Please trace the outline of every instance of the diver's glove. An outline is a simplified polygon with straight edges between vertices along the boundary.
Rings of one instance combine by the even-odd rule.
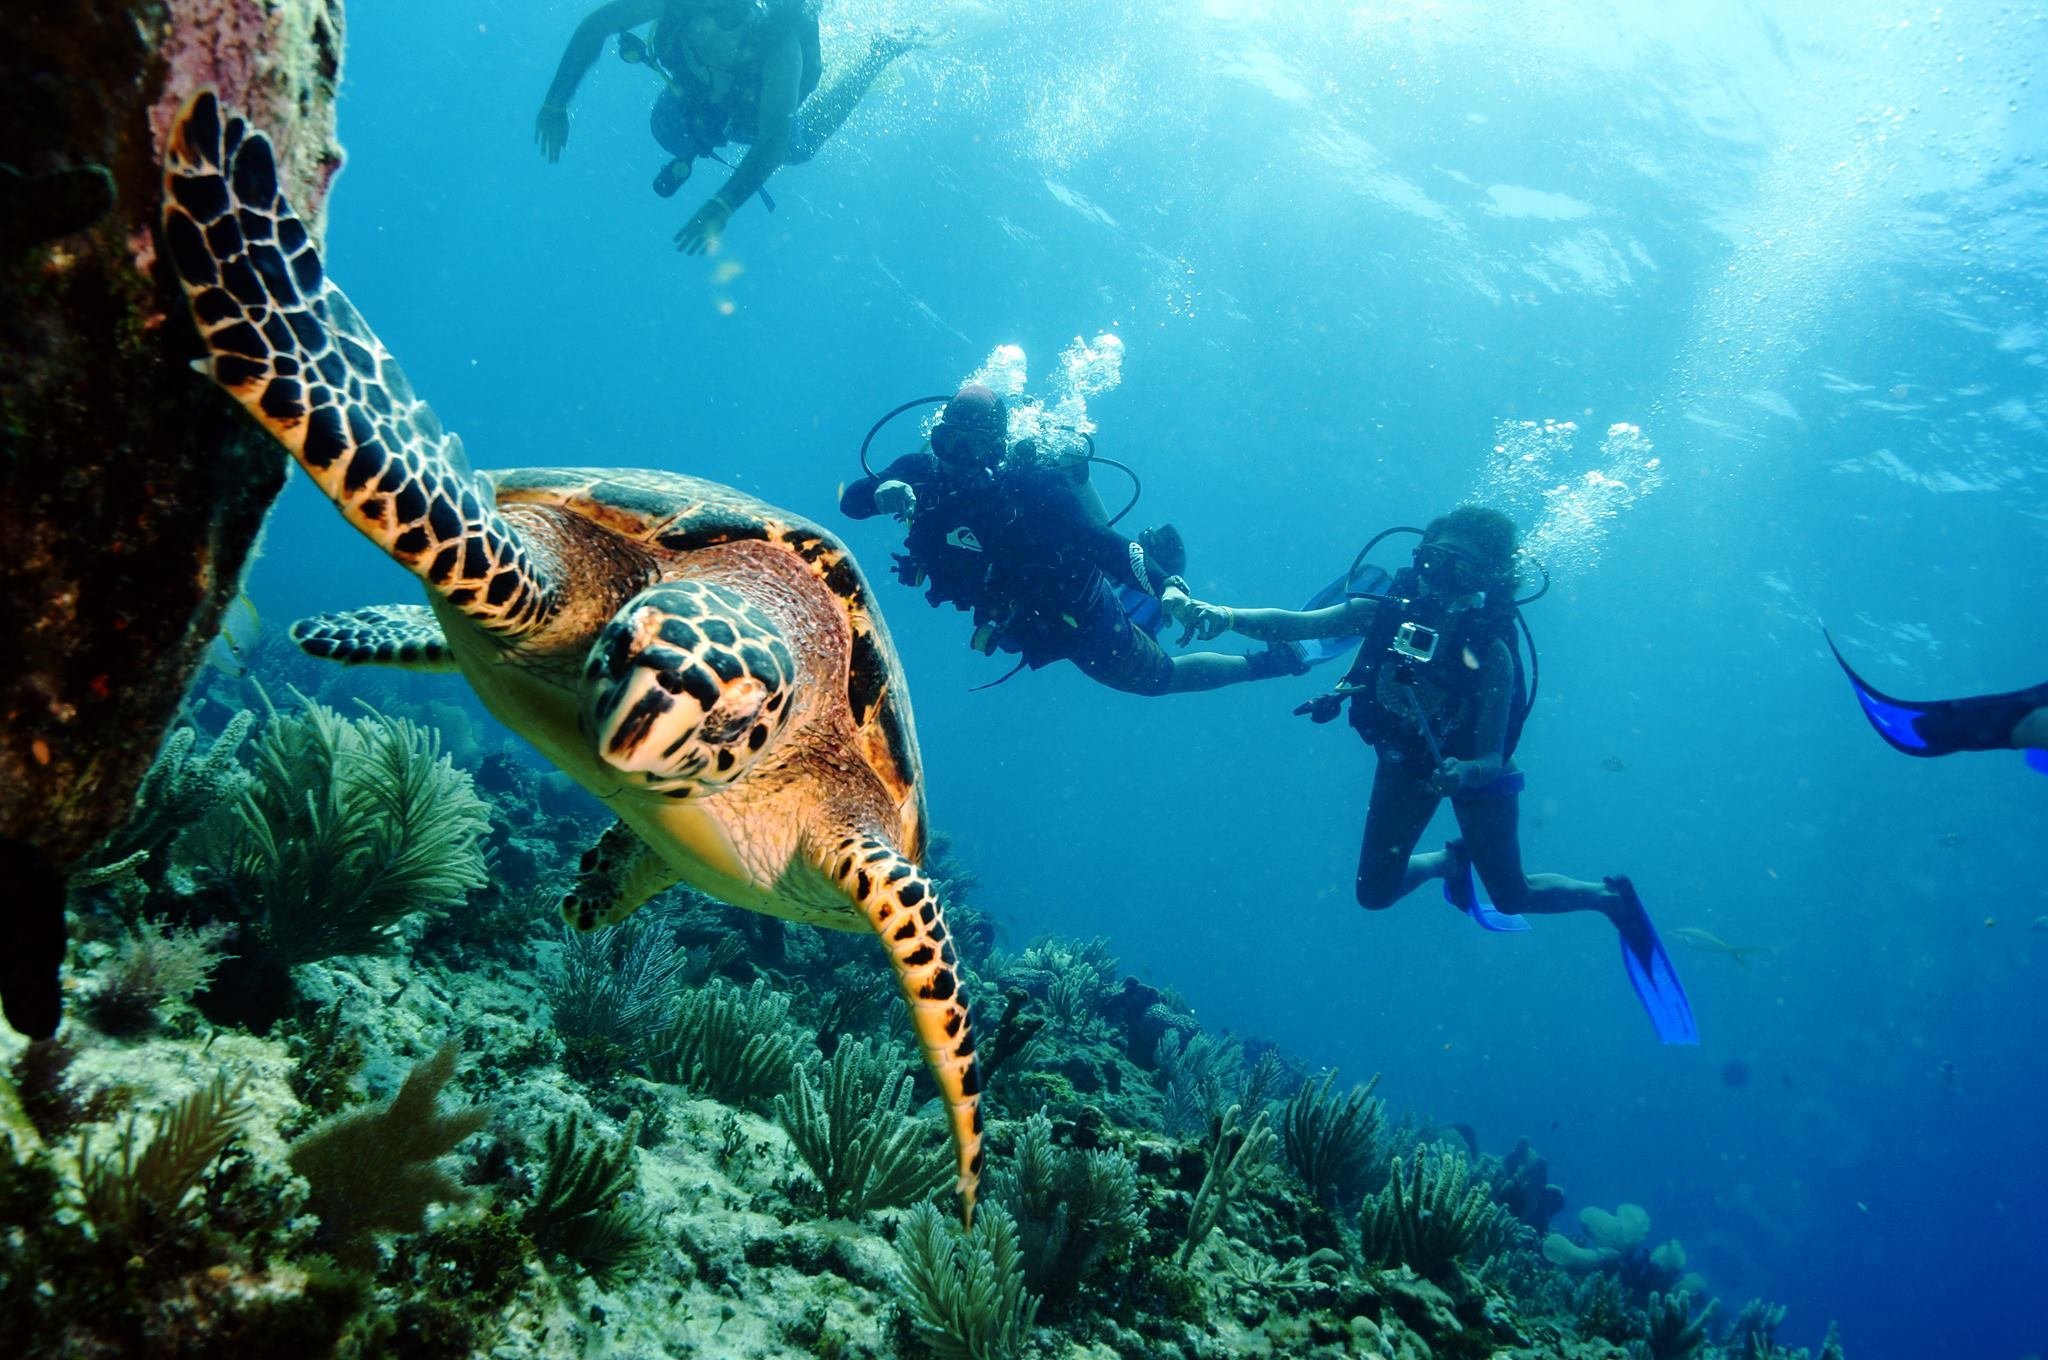
[[[1293,711],[1294,716],[1308,716],[1315,724],[1326,724],[1339,716],[1345,696],[1334,693],[1325,693],[1297,706]]]
[[[908,520],[916,512],[917,496],[914,488],[904,481],[893,479],[883,482],[874,489],[873,501],[878,511]]]

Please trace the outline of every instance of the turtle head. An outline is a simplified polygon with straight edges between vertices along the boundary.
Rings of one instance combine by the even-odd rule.
[[[769,751],[787,725],[794,705],[794,663],[780,632],[760,610],[726,587],[693,580],[658,584],[629,601],[604,627],[589,653],[580,690],[580,719],[600,758],[630,782],[673,798],[698,797],[734,783]]]

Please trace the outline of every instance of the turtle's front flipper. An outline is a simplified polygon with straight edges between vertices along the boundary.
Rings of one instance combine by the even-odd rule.
[[[970,1224],[983,1165],[983,1120],[980,1108],[981,1077],[975,1053],[967,1000],[961,985],[957,957],[931,883],[916,866],[877,834],[854,834],[839,838],[825,867],[883,941],[899,978],[917,1038],[945,1104],[956,1157],[963,1216]]]
[[[291,639],[307,654],[344,665],[379,665],[421,672],[450,672],[458,669],[440,626],[428,608],[415,605],[386,605],[322,614],[298,621],[290,630]]]
[[[280,441],[355,527],[428,584],[446,602],[492,633],[515,637],[534,629],[553,609],[553,594],[542,562],[496,509],[492,494],[467,470],[457,446],[344,295],[328,280],[305,227],[279,192],[273,149],[267,137],[222,110],[216,93],[204,89],[188,101],[171,127],[165,154],[164,241],[210,355],[206,370]]]
[[[618,923],[647,901],[681,881],[681,876],[636,832],[620,820],[609,827],[579,861],[577,879],[559,907],[564,921],[575,930],[587,932]]]

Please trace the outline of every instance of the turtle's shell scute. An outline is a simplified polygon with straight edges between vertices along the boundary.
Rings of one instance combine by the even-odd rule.
[[[530,468],[492,471],[483,475],[494,488],[499,505],[550,505],[569,511],[625,538],[677,555],[738,541],[762,541],[801,558],[847,620],[852,640],[844,697],[863,757],[894,803],[907,810],[913,844],[901,847],[913,859],[923,856],[924,824],[920,763],[904,673],[869,585],[847,547],[822,526],[722,484],[681,474],[639,469]]]

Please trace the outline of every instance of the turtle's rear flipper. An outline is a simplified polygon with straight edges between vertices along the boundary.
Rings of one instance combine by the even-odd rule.
[[[559,905],[564,922],[575,930],[587,932],[621,922],[642,904],[681,881],[681,876],[640,835],[622,821],[614,822],[580,858],[576,880]]]
[[[386,605],[317,615],[295,623],[290,630],[291,639],[307,654],[344,665],[379,665],[423,672],[449,672],[458,669],[443,634],[430,609],[419,605]]]
[[[279,440],[353,525],[484,629],[506,637],[528,633],[552,612],[553,590],[515,528],[498,513],[492,494],[470,472],[429,407],[415,396],[397,363],[325,272],[306,228],[279,192],[274,154],[268,137],[223,110],[214,91],[202,90],[187,102],[172,126],[165,153],[164,242],[211,358],[202,366]]]
[[[876,834],[849,834],[835,841],[830,859],[823,866],[878,934],[888,952],[910,1011],[913,1028],[946,1107],[959,1172],[957,1184],[963,1215],[970,1223],[984,1160],[980,1072],[956,955],[931,883],[910,860]]]

